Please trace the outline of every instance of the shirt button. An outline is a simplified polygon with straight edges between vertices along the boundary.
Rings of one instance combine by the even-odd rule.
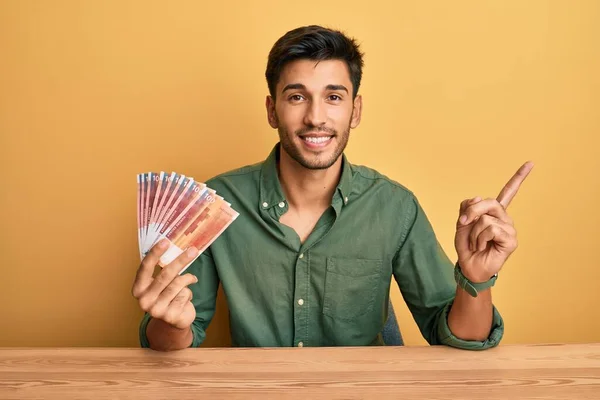
[[[302,346],[303,348],[303,342],[299,342],[297,346],[301,348]]]
[[[281,208],[284,208],[285,207],[285,203],[283,202],[281,202],[277,205]]]
[[[301,307],[304,303],[304,300],[303,299],[299,299],[298,302],[298,303]]]
[[[304,256],[302,252],[299,256],[299,259],[302,259]]]
[[[347,204],[348,202],[348,197],[345,197],[344,199],[344,203]]]
[[[268,207],[268,203],[267,202],[263,202],[262,205],[265,209],[266,208]]]

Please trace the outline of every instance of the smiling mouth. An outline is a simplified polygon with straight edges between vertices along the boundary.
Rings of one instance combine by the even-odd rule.
[[[332,135],[329,135],[325,136],[304,136],[300,138],[307,143],[312,144],[324,144],[330,142],[333,137]]]

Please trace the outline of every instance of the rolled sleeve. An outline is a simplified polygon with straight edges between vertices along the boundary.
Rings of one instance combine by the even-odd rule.
[[[441,344],[461,349],[470,350],[483,350],[497,346],[500,342],[503,336],[504,330],[504,323],[502,317],[494,305],[493,307],[493,320],[491,330],[488,338],[484,341],[469,341],[460,339],[453,335],[448,325],[448,315],[452,305],[451,301],[443,310],[440,315],[438,322],[438,338]]]
[[[149,321],[150,323],[151,316],[147,313],[145,313],[140,324],[139,329],[139,336],[140,346],[143,348],[149,348],[150,346],[147,336],[146,331]]]

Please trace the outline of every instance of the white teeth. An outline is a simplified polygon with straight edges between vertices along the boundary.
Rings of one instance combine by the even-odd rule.
[[[331,139],[331,137],[305,137],[304,140],[311,143],[323,143]]]

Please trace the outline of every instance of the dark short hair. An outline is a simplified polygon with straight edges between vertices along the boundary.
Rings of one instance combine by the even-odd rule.
[[[267,66],[265,74],[270,94],[274,99],[277,84],[284,66],[288,63],[300,59],[306,59],[318,61],[329,60],[342,60],[347,64],[353,88],[353,99],[357,95],[362,76],[363,56],[355,39],[348,37],[342,32],[315,25],[311,25],[297,28],[288,32],[276,41],[269,54]]]

